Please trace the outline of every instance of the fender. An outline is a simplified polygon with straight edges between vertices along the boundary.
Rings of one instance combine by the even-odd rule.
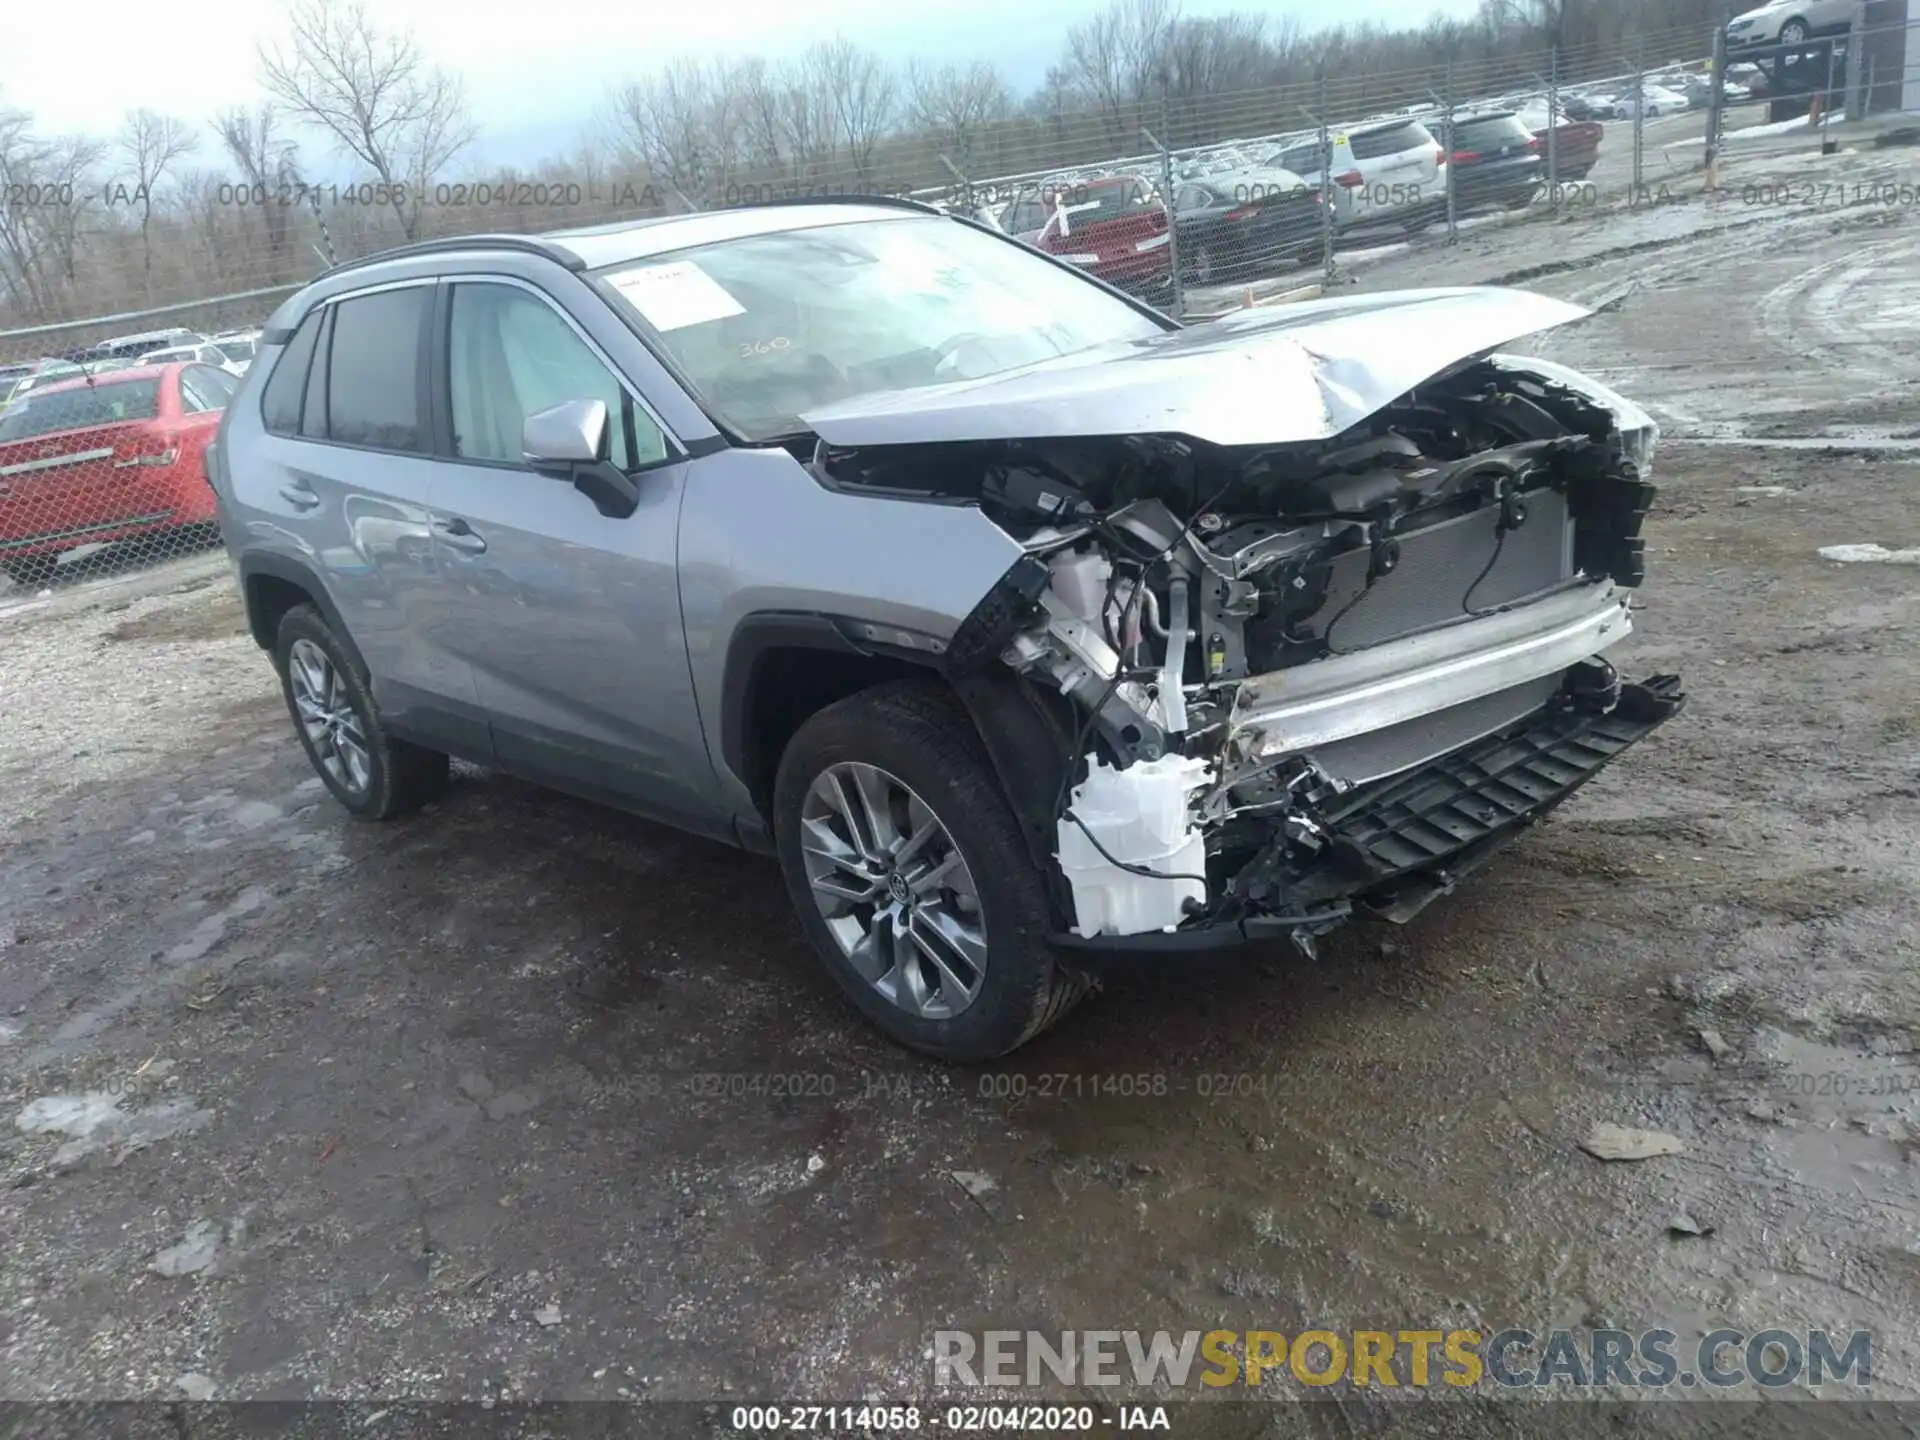
[[[337,639],[348,651],[363,675],[367,673],[365,661],[332,598],[316,572],[303,561],[274,552],[258,552],[246,555],[239,561],[239,578],[250,632],[262,649],[272,652],[277,637],[268,624],[268,618],[257,610],[252,580],[257,577],[269,577],[291,584],[305,593],[320,612]]]

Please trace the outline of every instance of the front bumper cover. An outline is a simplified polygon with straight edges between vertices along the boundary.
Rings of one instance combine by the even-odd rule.
[[[1272,887],[1273,911],[1161,933],[1117,937],[1056,935],[1053,942],[1076,950],[1122,953],[1194,951],[1223,948],[1270,937],[1321,934],[1358,915],[1403,923],[1485,864],[1500,849],[1594,778],[1604,766],[1681,710],[1686,702],[1678,676],[1661,675],[1621,687],[1617,705],[1603,715],[1559,706],[1547,707],[1507,730],[1458,748],[1411,771],[1345,795],[1321,817],[1330,839],[1319,862],[1292,884]],[[1286,842],[1276,836],[1271,852],[1248,864],[1273,869]]]

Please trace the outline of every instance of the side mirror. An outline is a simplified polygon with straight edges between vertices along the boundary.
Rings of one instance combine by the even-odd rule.
[[[604,400],[572,400],[524,418],[522,448],[524,462],[535,472],[568,481],[594,504],[601,514],[613,518],[627,518],[638,508],[639,491],[632,479],[610,464],[610,416]]]
[[[575,465],[600,463],[608,459],[610,439],[610,422],[607,405],[598,399],[569,401],[526,417],[523,426],[522,448],[524,461],[536,471],[569,473]]]

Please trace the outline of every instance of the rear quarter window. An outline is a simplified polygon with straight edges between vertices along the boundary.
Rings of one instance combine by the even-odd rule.
[[[1515,115],[1463,121],[1457,127],[1454,148],[1473,151],[1499,147],[1516,143],[1523,144],[1532,139],[1532,133]]]
[[[324,307],[318,307],[308,315],[278,357],[262,396],[262,418],[267,429],[273,433],[291,435],[299,430],[307,376],[324,316]]]

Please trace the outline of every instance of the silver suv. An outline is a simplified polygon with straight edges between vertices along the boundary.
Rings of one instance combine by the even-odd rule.
[[[440,793],[455,756],[777,856],[806,933],[839,986],[889,1036],[935,1056],[971,1062],[1008,1052],[1066,1012],[1111,951],[1178,953],[1276,935],[1300,946],[1362,914],[1404,921],[1680,707],[1672,676],[1626,685],[1599,654],[1628,633],[1655,428],[1632,403],[1567,369],[1496,353],[1503,344],[1585,313],[1521,291],[1441,290],[1355,297],[1238,314],[1187,329],[1077,269],[977,224],[904,203],[774,205],[531,237],[466,237],[414,245],[331,270],[276,312],[207,464],[254,636],[277,665],[298,736],[330,792],[354,815],[385,820]]]

